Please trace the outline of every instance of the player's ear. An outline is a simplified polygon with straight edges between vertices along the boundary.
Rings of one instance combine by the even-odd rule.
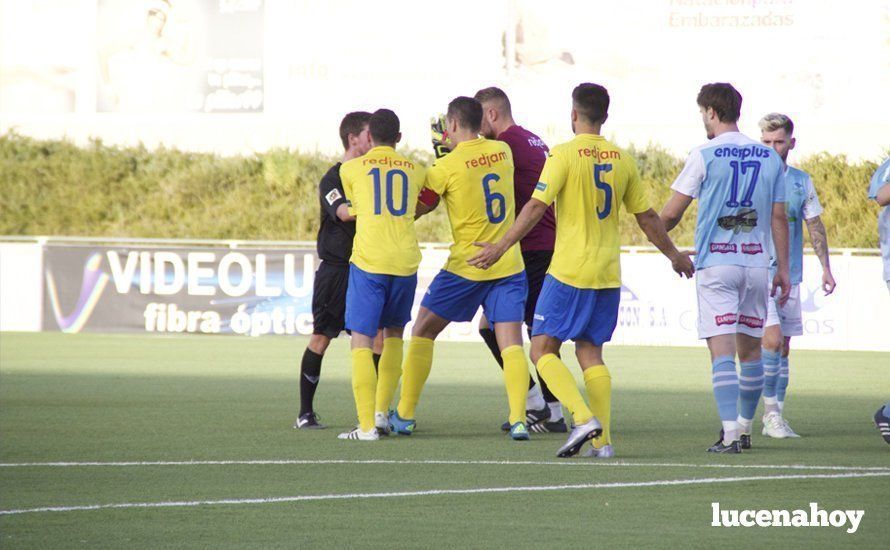
[[[796,138],[792,137],[790,140],[790,143],[789,150],[794,149],[796,145]]]
[[[572,108],[571,113],[571,121],[574,123],[576,123],[578,119],[578,114],[576,109],[574,108]]]
[[[396,144],[400,142],[402,138],[402,134],[403,133],[399,132],[396,137],[395,144],[396,142]]]

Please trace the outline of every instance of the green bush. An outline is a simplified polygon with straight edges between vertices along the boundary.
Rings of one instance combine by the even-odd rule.
[[[13,133],[0,136],[0,235],[53,235],[260,240],[315,240],[319,213],[316,184],[336,158],[284,149],[275,149],[253,156],[227,157],[162,148],[150,152],[144,147],[112,147],[95,140],[83,148],[66,141],[38,140]],[[822,215],[829,232],[829,242],[836,247],[877,247],[876,204],[865,199],[866,186],[878,164],[871,162],[852,163],[842,156],[820,154],[804,159],[799,166],[811,174],[826,212]],[[656,145],[643,148],[631,148],[654,207],[658,210],[670,195],[669,186],[684,162]],[[420,241],[449,241],[450,235],[446,214],[442,208],[417,222]],[[695,206],[671,235],[681,246],[693,244]],[[647,244],[631,215],[620,220],[624,245]],[[424,151],[404,152],[419,163],[430,164],[431,156]]]

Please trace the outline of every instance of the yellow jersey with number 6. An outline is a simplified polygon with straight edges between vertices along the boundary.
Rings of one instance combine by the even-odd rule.
[[[370,273],[403,276],[413,275],[417,270],[421,257],[414,224],[414,219],[418,195],[425,182],[425,169],[395,151],[392,147],[379,146],[372,149],[364,156],[347,161],[341,165],[340,174],[350,214],[356,217],[356,232],[350,261],[362,270]]]
[[[467,261],[481,249],[473,244],[479,242],[498,242],[513,224],[515,213],[514,184],[513,180],[514,168],[511,150],[505,142],[478,138],[473,140],[462,142],[443,158],[438,159],[428,172],[427,187],[441,196],[447,208],[454,243],[451,247],[449,257],[444,269],[453,274],[474,281],[485,281],[503,278],[521,272],[524,268],[519,245],[514,245],[490,269],[484,270],[469,265]]]
[[[538,185],[532,197],[549,205],[555,201],[556,223],[556,239],[554,253],[548,273],[564,284],[583,289],[617,288],[621,286],[620,261],[619,207],[622,203],[628,212],[634,214],[649,210],[649,204],[634,159],[625,152],[598,135],[580,133],[571,141],[554,147],[544,166]]]

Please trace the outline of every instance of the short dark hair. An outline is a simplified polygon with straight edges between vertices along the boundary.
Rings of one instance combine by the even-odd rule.
[[[700,107],[713,109],[721,122],[731,123],[739,121],[742,102],[742,96],[730,83],[711,83],[703,85],[697,97],[697,103]]]
[[[461,127],[477,133],[480,131],[482,122],[483,114],[481,103],[476,99],[464,96],[459,96],[451,101],[448,106],[447,117],[456,120]]]
[[[364,111],[351,112],[344,116],[340,124],[339,133],[344,149],[349,149],[349,135],[356,135],[361,133],[369,123],[372,114]]]
[[[400,121],[398,117],[392,110],[386,109],[379,109],[371,115],[369,126],[371,136],[375,143],[393,145],[397,142],[400,129]]]
[[[480,104],[490,101],[496,101],[500,103],[504,114],[512,115],[511,103],[506,93],[501,89],[497,87],[489,87],[477,91],[474,97]]]
[[[607,117],[610,100],[608,92],[606,88],[598,84],[590,83],[583,83],[575,87],[572,93],[573,105],[576,111],[587,119],[591,123],[600,123],[605,121]]]

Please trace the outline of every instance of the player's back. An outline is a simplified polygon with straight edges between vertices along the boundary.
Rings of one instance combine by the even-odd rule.
[[[737,265],[749,267],[768,267],[771,242],[771,221],[773,202],[784,202],[784,163],[775,151],[737,132],[728,132],[716,137],[691,153],[700,157],[704,175],[698,195],[699,207],[695,239],[697,256],[696,267],[701,269],[714,265]]]
[[[515,205],[513,176],[514,166],[509,145],[499,141],[478,138],[460,143],[446,156],[438,160],[429,171],[427,186],[442,196],[446,205],[454,242],[445,270],[471,280],[482,281],[502,278],[521,272],[524,268],[518,244],[511,248],[497,263],[486,271],[468,265],[466,261],[478,252],[475,242],[498,242],[513,224],[515,215]]]
[[[649,208],[634,159],[628,154],[600,136],[591,134],[579,134],[574,139],[553,148],[533,197],[549,204],[556,200],[556,243],[549,273],[562,282],[577,288],[612,288],[620,286],[620,262],[619,206],[623,203],[630,213],[641,213]]]
[[[371,273],[405,276],[416,273],[421,257],[414,224],[417,197],[425,181],[425,170],[387,145],[373,148],[364,156],[348,161],[341,166],[340,173],[351,213],[356,216],[356,234],[350,261],[362,270]]]

